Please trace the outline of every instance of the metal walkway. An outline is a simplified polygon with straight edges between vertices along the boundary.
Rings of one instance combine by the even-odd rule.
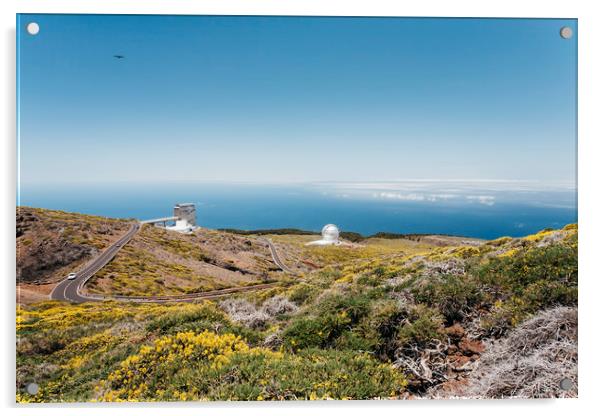
[[[139,222],[142,224],[146,224],[165,223],[171,221],[175,221],[180,219],[180,217],[174,216],[170,216],[172,217],[167,217],[152,219],[141,221]]]

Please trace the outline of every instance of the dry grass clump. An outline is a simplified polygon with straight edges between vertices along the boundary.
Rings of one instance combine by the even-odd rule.
[[[416,345],[409,346],[404,349],[401,348],[396,351],[396,359],[394,363],[395,367],[403,370],[414,378],[416,386],[428,386],[438,384],[446,380],[449,367],[449,361],[447,355],[449,344],[438,340],[430,340],[426,346],[420,347]]]
[[[270,319],[270,316],[264,312],[259,310],[250,302],[245,299],[235,298],[230,298],[220,302],[220,306],[228,315],[232,321],[240,323],[252,329],[259,329],[264,327]]]
[[[268,299],[259,309],[252,303],[245,299],[239,298],[230,298],[220,302],[220,306],[229,316],[232,321],[240,323],[252,329],[261,329],[265,327],[267,323],[271,321],[278,315],[289,314],[295,313],[298,309],[297,305],[282,296],[277,296]]]
[[[283,343],[283,341],[282,336],[280,332],[275,332],[267,335],[264,340],[262,345],[265,347],[270,348],[275,350],[276,349],[280,347]]]
[[[283,296],[275,296],[265,301],[261,308],[270,316],[275,316],[285,314],[291,314],[297,312],[298,306],[287,298]]]
[[[555,231],[545,235],[536,245],[538,247],[546,247],[552,244],[558,243],[558,242],[562,241],[565,237],[566,232],[565,234],[563,231]]]
[[[577,309],[573,307],[557,307],[542,312],[517,327],[505,338],[491,345],[483,355],[477,370],[471,374],[467,396],[478,398],[546,398],[577,397]],[[560,389],[560,381],[566,378],[570,379],[574,387],[567,391]]]
[[[442,275],[463,275],[466,273],[464,261],[462,259],[454,257],[449,258],[441,261],[435,262],[426,261],[423,263],[424,267],[422,271],[422,275],[429,277],[436,277]]]

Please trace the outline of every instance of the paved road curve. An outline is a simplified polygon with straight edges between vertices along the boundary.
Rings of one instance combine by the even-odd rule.
[[[278,285],[278,283],[269,283],[254,285],[229,288],[181,295],[137,297],[131,296],[117,296],[85,295],[81,294],[81,290],[89,279],[112,260],[120,249],[132,239],[141,227],[141,223],[135,223],[125,235],[106,249],[97,257],[84,266],[77,274],[76,278],[72,280],[65,279],[55,286],[50,295],[51,299],[79,303],[89,301],[98,301],[109,300],[156,303],[177,302],[190,302],[202,299],[211,299],[229,295],[230,294],[265,289]],[[280,260],[276,252],[275,248],[269,240],[266,240],[269,246],[275,263],[283,270],[287,272],[292,273]]]
[[[117,253],[124,245],[128,243],[139,230],[141,226],[139,223],[135,223],[126,234],[106,249],[97,257],[84,266],[77,274],[76,278],[72,280],[65,279],[58,284],[53,290],[50,295],[51,299],[75,302],[77,303],[92,300],[100,300],[97,298],[92,298],[80,294],[80,290],[87,281],[97,272],[114,258]]]

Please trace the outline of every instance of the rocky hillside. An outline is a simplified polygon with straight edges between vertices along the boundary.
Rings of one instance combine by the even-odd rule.
[[[86,288],[90,293],[129,295],[172,295],[254,284],[277,280],[284,277],[272,260],[270,252],[265,244],[257,239],[201,228],[190,234],[182,234],[145,224],[141,231],[117,255],[114,260],[92,278]]]
[[[25,207],[18,207],[16,213],[17,283],[33,283],[40,284],[57,282],[73,269],[92,257],[105,247],[119,238],[129,227],[128,221],[108,218]]]

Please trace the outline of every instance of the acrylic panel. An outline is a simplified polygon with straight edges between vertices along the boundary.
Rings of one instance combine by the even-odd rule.
[[[195,401],[456,398],[554,398],[577,397],[577,19],[551,19],[23,14],[17,16],[18,189],[16,213],[17,402]]]

